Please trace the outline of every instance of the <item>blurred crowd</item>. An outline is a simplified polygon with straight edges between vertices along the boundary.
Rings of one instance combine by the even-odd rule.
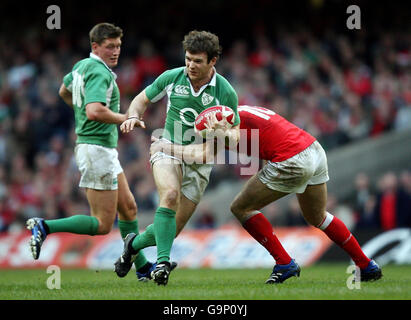
[[[223,51],[223,55],[217,65],[217,71],[228,79],[238,93],[240,104],[265,106],[272,109],[316,137],[327,151],[351,142],[374,137],[390,131],[411,128],[411,34],[407,32],[382,32],[376,37],[370,37],[366,31],[357,31],[354,36],[330,31],[319,37],[305,29],[291,32],[280,28],[272,34],[263,29],[255,28],[252,39],[235,39]],[[64,76],[78,60],[88,56],[90,50],[86,31],[74,44],[63,32],[54,38],[44,38],[38,31],[29,32],[16,44],[0,40],[0,232],[21,225],[28,217],[41,216],[49,219],[89,213],[85,192],[78,188],[79,174],[73,158],[73,150],[75,141],[73,112],[58,96],[58,89]],[[342,203],[330,196],[331,211],[347,212],[354,225],[362,227],[379,227],[385,229],[401,226],[411,226],[411,185],[410,170],[398,175],[390,172],[382,175],[375,186],[370,184],[367,176],[361,173],[355,183],[357,190],[350,201]],[[166,69],[184,65],[184,59],[180,38],[172,37],[169,43],[161,49],[149,39],[142,39],[136,44],[130,45],[122,52],[119,65],[115,70],[122,98],[121,109],[125,112],[134,96]],[[163,100],[149,107],[145,116],[147,129],[120,136],[119,151],[120,160],[141,212],[153,212],[157,205],[157,196],[149,164],[150,133],[163,126],[167,109]],[[226,165],[214,169],[208,190],[215,188],[221,180],[241,178],[237,167]],[[290,200],[289,213],[280,213],[284,218],[277,220],[287,226],[302,223],[294,200]],[[212,212],[201,212],[196,227],[215,226]],[[271,217],[278,216],[273,205]]]

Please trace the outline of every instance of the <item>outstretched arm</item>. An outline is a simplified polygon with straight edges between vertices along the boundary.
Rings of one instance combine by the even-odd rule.
[[[127,112],[128,116],[127,120],[126,120],[121,124],[120,129],[123,133],[127,133],[131,131],[136,127],[146,128],[143,120],[143,115],[146,109],[150,102],[146,95],[145,90],[143,90],[133,99]]]
[[[86,115],[89,120],[96,121],[103,123],[114,124],[120,124],[127,119],[127,115],[111,111],[110,109],[99,102],[93,102],[86,105]]]
[[[175,157],[184,161],[188,163],[198,163],[202,164],[205,163],[210,162],[221,148],[216,140],[210,139],[202,144],[198,144],[182,145],[174,144],[164,139],[159,139],[152,136],[152,144],[150,148],[150,154],[152,155],[158,152],[163,152],[167,154]]]

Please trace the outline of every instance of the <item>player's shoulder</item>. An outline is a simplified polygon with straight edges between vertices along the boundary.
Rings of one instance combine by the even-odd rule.
[[[234,92],[235,94],[235,91],[231,84],[229,82],[225,77],[218,73],[216,73],[216,87],[217,87],[225,91]]]
[[[183,80],[184,78],[184,68],[186,67],[178,67],[176,68],[168,69],[158,76],[153,84],[155,83],[161,87],[164,87],[172,83],[176,83]]]
[[[80,60],[76,62],[73,66],[72,71],[80,69],[84,67],[87,63],[87,61],[85,61],[89,58],[85,58],[85,59]]]
[[[109,74],[109,70],[101,63],[99,62],[95,59],[90,58],[86,58],[77,62],[73,67],[73,71],[76,70],[81,70],[83,74],[84,73],[96,73]]]
[[[175,78],[184,76],[185,72],[184,74],[185,67],[184,66],[182,67],[178,67],[170,69],[167,70],[163,72],[160,76],[162,77],[166,77]]]

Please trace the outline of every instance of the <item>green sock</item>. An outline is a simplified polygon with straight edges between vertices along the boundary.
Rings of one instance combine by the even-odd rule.
[[[133,249],[137,250],[138,251],[147,247],[156,245],[156,243],[154,231],[154,225],[150,224],[143,233],[139,234],[133,241],[132,245]]]
[[[99,224],[98,219],[92,216],[82,215],[76,215],[66,218],[51,220],[46,220],[45,223],[48,227],[49,233],[62,232],[66,232],[78,234],[96,235],[98,231]]]
[[[156,211],[154,218],[154,230],[155,238],[157,246],[157,261],[158,263],[170,260],[170,253],[171,249],[176,233],[176,221],[175,217],[176,213],[175,211],[164,207],[159,207]]]
[[[133,221],[118,220],[118,224],[121,235],[123,239],[125,238],[127,234],[132,233],[132,232],[138,235],[139,234],[138,221],[137,219]],[[143,252],[139,252],[136,257],[134,263],[136,270],[138,270],[142,267],[148,262]]]

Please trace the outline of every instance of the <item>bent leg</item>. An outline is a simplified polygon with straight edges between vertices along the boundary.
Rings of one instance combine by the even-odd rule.
[[[176,214],[176,238],[178,235],[183,229],[193,214],[197,206],[197,204],[190,200],[182,194],[181,196],[180,205]]]
[[[118,224],[121,236],[124,240],[127,234],[132,233],[139,234],[139,229],[137,217],[137,205],[133,195],[130,189],[126,178],[123,172],[118,175]],[[139,252],[135,258],[134,263],[136,270],[138,270],[142,267],[147,264],[147,260],[143,252]]]
[[[281,198],[288,194],[270,189],[263,184],[258,177],[258,175],[254,175],[253,177],[248,180],[243,188],[233,201],[231,205],[231,211],[242,224],[244,222],[253,215],[254,215],[256,210],[259,210],[269,204]]]
[[[323,184],[307,186],[305,192],[301,194],[297,194],[297,197],[304,216],[307,222],[316,227],[321,229],[328,237],[348,253],[355,263],[357,265],[362,269],[367,267],[370,261],[370,260],[364,253],[355,238],[341,220],[326,211],[327,192],[326,183]]]
[[[327,187],[325,183],[317,185],[308,185],[305,191],[301,194],[297,194],[297,198],[304,217],[309,224],[317,227],[324,220],[326,216],[327,191]]]
[[[261,212],[257,211],[272,202],[288,194],[268,189],[259,179],[257,175],[255,175],[248,181],[243,189],[234,200],[231,206],[231,210],[243,226],[251,236],[267,249],[267,250],[273,257],[277,264],[284,265],[290,263],[292,259],[285,250],[279,240],[274,233],[272,225]]]
[[[94,235],[98,234],[99,221],[96,217],[85,215],[74,215],[66,218],[47,220],[44,221],[47,229],[47,234],[59,232],[67,232],[77,234],[82,234],[94,236]]]
[[[187,198],[183,195],[181,195],[180,205],[177,211],[176,216],[176,233],[175,237],[177,237],[193,214],[197,206],[196,204]],[[152,224],[147,226],[146,230],[142,233],[137,236],[133,241],[132,246],[134,250],[140,250],[147,247],[156,245],[156,241],[154,231],[154,225]]]
[[[91,216],[85,215],[76,215],[66,218],[51,220],[46,220],[45,222],[50,232],[48,233],[62,232],[66,232],[78,234],[97,235],[107,234],[110,231],[115,219],[117,196],[117,190],[100,190],[86,189],[87,198],[91,209]]]
[[[91,216],[95,217],[99,222],[97,234],[101,235],[108,234],[111,230],[114,223],[117,208],[118,190],[101,190],[87,189],[86,193],[89,204],[91,211]]]
[[[126,178],[123,172],[118,175],[118,202],[117,207],[119,215],[119,220],[126,221],[134,221],[137,216],[137,205],[133,195],[130,189]]]

